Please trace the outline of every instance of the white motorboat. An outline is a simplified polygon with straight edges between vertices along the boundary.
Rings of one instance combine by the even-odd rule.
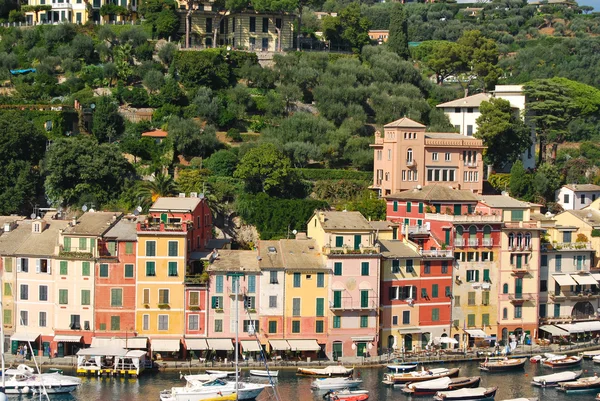
[[[591,351],[586,351],[579,354],[585,359],[591,359],[597,356],[600,356],[600,350],[595,350]]]
[[[596,356],[595,355],[592,359],[593,362],[597,364],[600,364],[600,355]]]
[[[531,383],[536,386],[545,387],[557,386],[558,383],[572,381],[577,379],[581,376],[583,371],[579,370],[580,371],[566,371],[547,375],[534,377]]]
[[[7,369],[4,371],[5,379],[5,393],[18,395],[43,393],[44,389],[49,394],[61,394],[73,392],[80,386],[81,382],[80,378],[69,376],[65,376],[59,373],[46,373],[38,374],[34,373],[33,369],[25,365],[18,365],[16,369]]]
[[[465,388],[457,390],[449,391],[441,391],[437,393],[433,398],[438,401],[461,400],[478,400],[493,399],[495,396],[498,387],[492,387],[488,388],[482,387],[476,388]]]
[[[197,381],[200,382],[206,382],[211,381],[217,379],[223,379],[228,377],[228,375],[224,373],[218,374],[196,374],[184,375],[180,373],[180,378],[182,378],[189,382]]]
[[[204,382],[197,380],[188,381],[187,385],[183,387],[174,387],[170,390],[163,390],[160,394],[161,401],[191,401],[202,400],[219,396],[226,396],[236,393],[236,383],[232,382],[226,382],[219,379]],[[251,400],[256,398],[268,385],[255,383],[239,382],[237,392],[238,400]]]
[[[205,372],[208,374],[215,375],[220,377],[221,375],[225,374],[225,378],[227,376],[235,376],[236,372],[237,371],[219,370],[206,370]]]
[[[395,373],[399,373],[413,371],[417,368],[417,364],[396,365],[392,364],[391,365],[387,365],[387,369]]]
[[[250,370],[249,372],[251,376],[268,377],[277,377],[279,372],[278,370],[268,370],[270,371],[264,370]]]
[[[345,377],[338,377],[336,378],[322,378],[314,380],[311,386],[312,388],[322,390],[349,389],[356,388],[362,384],[362,379],[357,379]]]
[[[297,373],[301,375],[318,376],[324,377],[339,376],[347,376],[353,373],[354,368],[347,368],[343,366],[339,365],[334,365],[332,366],[328,366],[324,368],[298,368]]]

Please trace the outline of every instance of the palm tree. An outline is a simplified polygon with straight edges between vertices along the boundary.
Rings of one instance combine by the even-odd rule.
[[[140,199],[141,206],[146,212],[152,204],[160,197],[167,197],[175,194],[176,188],[173,179],[170,175],[159,173],[154,176],[154,180],[150,181],[144,181],[140,187],[137,194]]]

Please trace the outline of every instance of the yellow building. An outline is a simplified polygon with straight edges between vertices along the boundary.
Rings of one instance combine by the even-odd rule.
[[[152,351],[160,353],[178,353],[180,349],[180,340],[184,334],[185,328],[184,309],[184,281],[186,269],[187,240],[188,230],[187,223],[167,224],[156,222],[138,223],[137,231],[138,239],[137,245],[136,306],[136,330],[140,336],[148,336],[151,340]]]
[[[62,0],[28,0],[28,6],[44,6],[49,9],[41,11],[25,11],[26,22],[30,24],[43,23],[68,23],[84,24],[90,20],[98,24],[113,23],[128,21],[137,19],[137,12],[138,0]],[[118,10],[122,11],[123,13],[101,15],[101,10],[104,5],[106,10],[110,8],[108,6],[119,6]]]
[[[581,234],[590,242],[594,253],[594,258],[590,265],[592,269],[600,269],[600,199],[597,199],[584,209],[578,210],[571,210],[555,215],[556,226],[566,227],[558,232],[551,240],[559,243],[573,243],[578,242],[577,237]],[[573,228],[569,231],[567,227]]]

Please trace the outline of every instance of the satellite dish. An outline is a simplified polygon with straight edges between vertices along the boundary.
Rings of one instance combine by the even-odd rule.
[[[96,105],[93,103],[89,105],[91,106],[90,107],[92,110],[95,109]]]
[[[37,217],[35,213],[32,213],[30,216],[31,219],[35,219]]]
[[[95,211],[92,207],[89,211],[92,213],[95,212]]]
[[[138,216],[140,212],[136,209],[135,209],[133,213],[135,216]]]
[[[294,229],[292,232],[295,236],[298,232],[298,231]]]
[[[139,206],[135,209],[139,212],[137,213],[141,213],[143,209],[141,208],[143,207]]]
[[[86,206],[85,203],[82,207],[82,211],[85,212],[88,210],[87,204]]]

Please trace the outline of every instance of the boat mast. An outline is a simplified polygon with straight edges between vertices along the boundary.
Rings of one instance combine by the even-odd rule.
[[[235,287],[236,312],[235,327],[236,327],[235,334],[235,385],[236,383],[235,399],[238,400],[239,382],[239,359],[238,355],[239,351],[239,290],[240,278],[241,277],[237,276]]]
[[[5,341],[4,328],[3,324],[0,329],[0,354],[2,374],[2,378],[1,380],[2,384],[0,390],[0,401],[6,401],[7,397],[5,393],[5,351],[4,347]],[[3,295],[1,290],[0,293],[0,310],[3,310],[3,301],[2,297]]]

